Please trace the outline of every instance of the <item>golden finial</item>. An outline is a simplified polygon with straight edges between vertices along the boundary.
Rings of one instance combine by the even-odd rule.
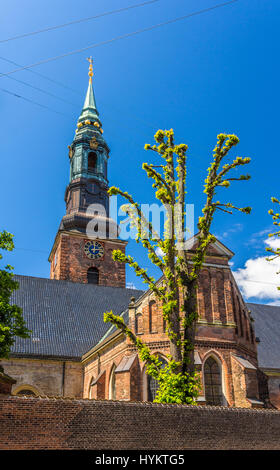
[[[86,59],[89,61],[89,69],[88,73],[89,77],[89,80],[92,81],[93,73],[93,60],[91,55],[89,58]]]

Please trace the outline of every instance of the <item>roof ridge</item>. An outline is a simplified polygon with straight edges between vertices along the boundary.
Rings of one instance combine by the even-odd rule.
[[[245,302],[247,306],[248,305],[254,305],[264,307],[268,307],[280,309],[280,305],[263,304],[260,303],[250,302]]]
[[[43,277],[33,276],[21,274],[16,274],[15,272],[14,277],[19,277],[29,279],[35,279],[47,281],[51,282],[64,283],[68,283],[78,285],[90,286],[90,288],[94,287],[95,288],[102,288],[121,289],[126,291],[137,292],[141,292],[143,293],[147,291],[140,289],[135,289],[126,287],[110,286],[100,285],[96,285],[80,282],[70,281],[72,280],[52,279]]]

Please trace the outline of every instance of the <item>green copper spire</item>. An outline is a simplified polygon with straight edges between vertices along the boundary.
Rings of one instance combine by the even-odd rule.
[[[88,76],[89,74],[89,82],[87,92],[82,111],[78,120],[78,130],[86,125],[93,126],[98,129],[101,129],[101,123],[99,118],[99,114],[97,110],[94,93],[92,84],[93,68],[93,62],[91,57],[87,59],[90,62]]]
[[[94,109],[96,112],[98,114],[96,106],[94,92],[93,93],[92,79],[90,78],[88,86],[88,88],[84,104],[83,109],[84,110],[85,110],[89,108]]]

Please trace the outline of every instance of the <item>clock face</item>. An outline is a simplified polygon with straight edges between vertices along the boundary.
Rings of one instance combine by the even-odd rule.
[[[96,241],[87,241],[84,246],[84,251],[87,257],[91,259],[98,259],[103,257],[104,253],[104,248],[102,244],[100,242]]]

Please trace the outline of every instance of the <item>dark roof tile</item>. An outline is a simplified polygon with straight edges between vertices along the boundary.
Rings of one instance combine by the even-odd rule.
[[[258,356],[259,366],[262,368],[276,368],[280,369],[280,306],[272,306],[260,304],[246,303],[254,320],[255,335],[260,338],[260,343],[258,343]]]
[[[17,355],[28,355],[79,358],[97,343],[111,326],[103,322],[103,313],[108,310],[112,310],[114,314],[119,314],[126,309],[132,296],[137,298],[144,292],[139,290],[113,287],[98,286],[67,281],[55,280],[18,275],[14,275],[15,279],[19,282],[20,288],[14,292],[11,301],[21,307],[28,328],[33,331],[30,339],[17,338],[11,352]]]

